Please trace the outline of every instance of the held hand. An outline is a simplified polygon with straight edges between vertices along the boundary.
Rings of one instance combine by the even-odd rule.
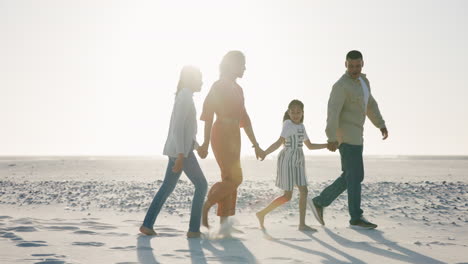
[[[383,137],[382,140],[386,140],[388,137],[388,131],[386,127],[382,128],[380,130],[382,134]]]
[[[261,159],[259,160],[262,161],[266,158],[267,155],[266,152],[261,149],[260,148],[259,153],[257,159]]]
[[[338,146],[338,142],[334,141],[336,142],[328,142],[327,147],[328,150],[332,152],[335,152],[337,150]]]
[[[183,156],[179,156],[176,160],[174,166],[172,168],[172,172],[176,173],[181,171],[183,167],[184,160]]]
[[[198,148],[197,147],[197,152],[198,154],[201,159],[205,159],[207,157],[208,153],[208,144],[203,144],[203,145]]]
[[[265,157],[265,152],[257,145],[256,147],[255,145],[255,149],[256,159],[259,160],[257,159],[263,160]]]

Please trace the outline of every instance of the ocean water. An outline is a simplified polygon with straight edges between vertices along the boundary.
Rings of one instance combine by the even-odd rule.
[[[0,180],[17,181],[132,181],[150,182],[164,179],[168,159],[164,157],[83,157],[0,157]],[[364,156],[365,172],[365,182],[421,182],[425,181],[440,182],[468,182],[468,156]],[[330,181],[339,176],[341,172],[340,157],[336,156],[306,156],[306,172],[310,183],[320,183]],[[275,157],[262,161],[258,161],[253,158],[246,157],[241,160],[243,171],[244,180],[268,182],[274,182],[276,175],[276,161]],[[218,181],[220,177],[219,167],[214,159],[198,160],[208,181]]]

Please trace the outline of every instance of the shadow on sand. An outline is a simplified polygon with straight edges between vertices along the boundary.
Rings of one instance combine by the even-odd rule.
[[[222,263],[259,263],[254,256],[245,246],[240,239],[236,238],[223,238],[225,239],[213,240],[203,240],[201,243],[204,248],[212,253],[213,253],[214,257],[206,257],[210,261],[216,261]]]
[[[333,232],[327,228],[324,228],[325,232],[334,240],[339,244],[344,247],[352,248],[373,253],[374,254],[400,261],[412,263],[438,263],[442,264],[443,262],[416,252],[401,246],[396,242],[391,241],[385,238],[383,232],[379,230],[357,230],[355,231],[369,237],[379,244],[384,245],[398,252],[396,252],[387,250],[375,247],[368,243],[359,242],[355,242],[341,236]]]
[[[338,263],[344,264],[353,263],[361,264],[366,263],[341,251],[321,241],[314,237],[313,238],[313,233],[309,232],[302,232],[314,240],[319,241],[319,243],[326,247],[332,251],[337,253],[343,256],[349,260],[349,262],[342,261],[326,253],[306,248],[293,244],[277,239],[268,234],[266,230],[262,230],[266,239],[271,240],[271,241],[291,248],[297,250],[310,254],[314,255],[319,256],[325,259],[321,263]]]
[[[137,251],[138,261],[139,263],[148,264],[152,264],[159,263],[154,255],[153,250],[150,243],[152,238],[156,238],[153,236],[148,236],[140,235],[137,239]]]

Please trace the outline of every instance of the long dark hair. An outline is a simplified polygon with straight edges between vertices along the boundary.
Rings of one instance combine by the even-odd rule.
[[[228,74],[232,72],[234,67],[235,67],[243,60],[245,60],[245,56],[242,52],[237,50],[233,50],[225,54],[219,66],[220,75],[223,75]]]
[[[299,100],[295,99],[296,100],[293,100],[289,103],[288,108],[285,113],[283,118],[283,122],[291,119],[288,112],[289,112],[290,108],[291,110],[293,106],[297,106],[300,107],[303,112],[304,112],[304,104]],[[302,123],[304,120],[304,113],[303,113],[302,117],[300,121]]]
[[[183,88],[185,88],[198,77],[201,73],[201,72],[197,67],[189,65],[185,65],[181,70],[179,79],[176,92],[176,96]]]

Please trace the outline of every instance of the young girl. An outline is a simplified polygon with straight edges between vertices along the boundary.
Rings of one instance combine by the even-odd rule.
[[[174,105],[172,112],[168,136],[164,148],[163,154],[169,156],[168,164],[164,180],[161,186],[153,200],[146,214],[143,224],[140,228],[140,232],[146,235],[157,235],[153,228],[153,226],[160,211],[166,200],[174,189],[182,172],[183,171],[194,185],[195,189],[193,199],[189,227],[187,234],[187,238],[193,238],[200,237],[200,224],[202,207],[207,189],[207,182],[195,156],[193,152],[198,146],[196,140],[197,126],[196,111],[193,99],[193,93],[201,91],[202,81],[202,77],[201,72],[197,68],[190,66],[185,66],[181,72]]]
[[[299,207],[300,215],[299,230],[304,231],[317,231],[306,225],[305,220],[307,196],[308,192],[307,185],[307,180],[305,172],[304,156],[302,148],[304,142],[309,149],[323,149],[327,147],[327,144],[314,144],[310,142],[303,124],[304,114],[304,106],[302,102],[298,100],[294,100],[289,103],[288,110],[284,113],[283,126],[280,138],[267,149],[261,158],[263,159],[269,154],[275,151],[284,143],[284,146],[278,158],[277,167],[277,173],[276,186],[284,190],[284,195],[275,199],[264,209],[256,213],[261,228],[265,230],[264,223],[264,216],[286,202],[291,200],[294,185],[298,187],[300,194]]]

